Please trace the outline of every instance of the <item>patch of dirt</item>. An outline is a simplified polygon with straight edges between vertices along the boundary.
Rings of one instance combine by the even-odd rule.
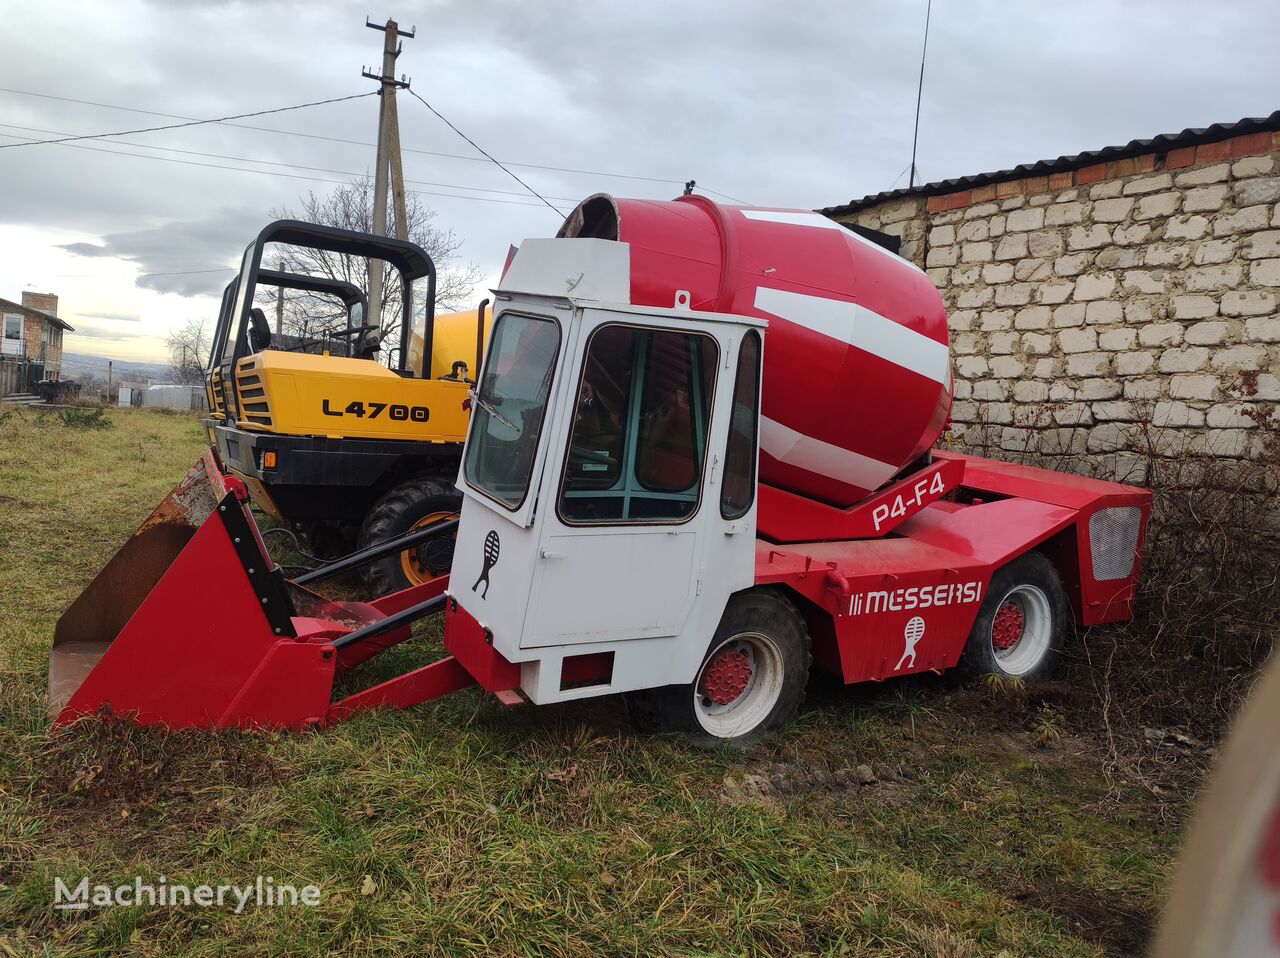
[[[931,690],[925,693],[926,699],[935,699],[937,710],[969,721],[986,729],[1002,731],[1017,731],[1027,727],[1028,720],[1046,712],[1054,712],[1073,717],[1090,714],[1096,709],[1096,701],[1092,691],[1067,681],[1053,681],[1024,685],[1017,683],[989,683],[978,681],[954,688]]]
[[[814,795],[831,795],[889,804],[901,804],[907,801],[903,784],[885,770],[878,771],[868,764],[832,768],[820,762],[802,761],[793,763],[761,762],[740,777],[729,775],[723,779],[719,792],[720,801],[728,803],[754,802],[768,804],[781,804],[794,797]]]
[[[1012,894],[1012,898],[1022,903],[1051,913],[1067,921],[1080,936],[1101,946],[1107,955],[1116,958],[1137,958],[1146,955],[1155,915],[1125,900],[1123,896],[1054,882],[1043,882]]]
[[[189,837],[192,827],[205,828],[231,815],[232,809],[223,800],[229,791],[264,786],[282,779],[282,770],[269,753],[265,738],[242,733],[172,732],[134,727],[123,722],[105,719],[86,721],[51,736],[35,764],[33,791],[41,797],[52,825],[52,841],[63,835],[68,844],[76,844],[109,828],[111,836],[132,847],[155,846],[173,838]]]
[[[252,786],[279,779],[278,766],[263,747],[263,738],[239,733],[214,734],[196,731],[168,732],[142,728],[110,720],[91,720],[52,735],[37,767],[40,790],[56,804],[77,794],[81,799],[127,801],[186,784],[202,788],[213,786]]]

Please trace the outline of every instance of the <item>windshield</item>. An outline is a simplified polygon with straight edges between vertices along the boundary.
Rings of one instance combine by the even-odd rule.
[[[233,306],[227,324],[222,347],[218,354],[219,361],[229,360],[234,356],[235,341],[239,325],[239,320],[245,308],[245,299],[248,291],[255,244],[251,243],[246,249],[243,259]]]
[[[219,311],[210,345],[210,354],[207,364],[206,371],[211,371],[219,365],[221,358],[221,346],[225,337],[225,324],[229,322],[229,312],[239,281],[238,276],[225,287],[221,298]]]
[[[468,483],[509,508],[517,509],[527,496],[558,350],[560,336],[558,324],[548,319],[505,313],[495,323],[486,369],[472,412],[472,425],[463,472]]]

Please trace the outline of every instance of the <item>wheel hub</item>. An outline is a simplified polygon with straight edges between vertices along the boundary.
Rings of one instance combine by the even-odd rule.
[[[1026,621],[1024,612],[1018,604],[1007,600],[1000,606],[995,615],[992,627],[992,643],[996,649],[1003,651],[1013,648],[1022,637],[1025,630]]]
[[[448,570],[452,564],[455,545],[455,540],[451,537],[440,537],[426,541],[418,547],[418,562],[424,570]]]
[[[451,566],[456,537],[456,532],[435,537],[404,551],[401,555],[401,564],[407,579],[414,584],[420,584],[448,571]],[[448,512],[433,512],[416,521],[409,531],[427,527],[442,521],[457,518],[457,514]]]
[[[749,653],[745,649],[729,647],[718,651],[708,663],[703,673],[702,692],[713,703],[720,706],[727,705],[739,698],[747,689],[751,679],[752,671]]]

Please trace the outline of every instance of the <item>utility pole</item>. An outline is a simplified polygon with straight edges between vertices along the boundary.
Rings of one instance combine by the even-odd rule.
[[[277,287],[276,310],[276,327],[275,331],[278,337],[283,333],[284,295],[282,286]]]
[[[106,400],[109,405],[112,401],[113,377],[113,361],[108,359],[108,368],[107,387]]]
[[[407,226],[397,109],[395,95],[397,88],[408,88],[408,81],[395,79],[395,63],[401,51],[400,37],[414,38],[416,30],[401,32],[395,19],[388,19],[385,25],[375,24],[366,19],[366,27],[384,32],[383,58],[381,72],[377,74],[362,69],[363,77],[379,81],[379,118],[372,219],[372,232],[376,235],[386,235],[388,174],[392,183],[396,237],[407,240]],[[371,258],[368,263],[368,294],[370,315],[375,323],[381,324],[383,264]]]

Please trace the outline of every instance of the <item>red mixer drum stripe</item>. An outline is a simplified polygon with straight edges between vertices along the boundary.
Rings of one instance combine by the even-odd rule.
[[[832,230],[841,234],[848,240],[858,242],[886,256],[891,256],[895,261],[905,265],[918,272],[923,272],[916,264],[897,255],[847,228],[846,226],[821,214],[794,210],[777,210],[741,209],[740,211],[745,218],[757,221]]]
[[[756,308],[872,354],[944,385],[950,382],[948,346],[854,303],[760,286],[756,291],[754,304]]]
[[[762,452],[783,463],[805,471],[838,478],[848,484],[869,489],[877,489],[898,471],[898,467],[800,433],[775,420],[762,416],[760,420],[759,446]]]

